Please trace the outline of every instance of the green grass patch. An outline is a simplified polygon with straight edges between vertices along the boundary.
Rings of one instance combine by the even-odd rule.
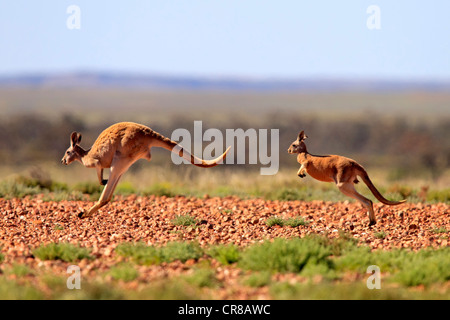
[[[336,187],[331,184],[324,184],[320,186],[300,185],[299,186],[289,187],[279,187],[273,188],[262,193],[263,197],[268,200],[293,201],[298,200],[305,201],[309,201],[319,199],[326,199],[329,201],[341,201],[346,199],[349,200],[345,196],[340,193]]]
[[[302,239],[297,238],[289,239],[276,239],[273,241],[264,241],[263,243],[250,246],[241,253],[241,257],[238,262],[238,266],[246,270],[282,272],[291,272],[300,273],[306,268],[319,264],[326,266],[327,269],[331,267],[332,263],[330,259],[331,251],[328,247],[323,245],[323,241],[317,237],[306,237]]]
[[[170,242],[161,247],[149,246],[142,243],[127,243],[119,244],[114,251],[119,255],[129,258],[136,263],[144,265],[158,264],[162,262],[171,262],[177,260],[184,262],[190,259],[199,259],[204,253],[202,248],[197,243],[191,242]]]
[[[357,246],[356,241],[345,234],[341,234],[340,238],[331,240],[325,237],[313,236],[300,239],[277,239],[250,246],[240,252],[238,266],[245,270],[276,272],[292,272],[307,276],[319,274],[329,279],[339,278],[342,274],[348,271],[366,274],[368,266],[377,265],[383,274],[389,274],[389,281],[401,284],[405,286],[430,285],[437,283],[443,283],[450,280],[450,248],[430,249],[424,249],[416,252],[404,249],[397,249],[389,251],[379,250],[373,251],[367,246]]]
[[[308,201],[314,200],[337,201],[353,200],[345,196],[331,183],[319,183],[310,178],[303,180],[298,179],[292,171],[280,171],[276,176],[263,179],[256,175],[242,171],[234,172],[208,171],[193,175],[188,166],[182,173],[161,176],[157,175],[149,175],[141,169],[135,168],[129,172],[127,181],[121,182],[117,187],[115,193],[122,195],[136,194],[146,196],[151,195],[173,197],[179,195],[201,197],[205,194],[212,196],[224,197],[233,195],[243,199],[259,197],[269,200],[291,201],[295,200]],[[51,177],[50,173],[38,168],[29,168],[27,172],[9,176],[0,182],[0,198],[22,198],[26,196],[44,195],[40,198],[46,201],[79,200],[97,200],[103,189],[93,174],[81,174],[75,179],[67,179],[66,171],[49,169],[54,177]],[[402,182],[395,178],[395,183],[377,184],[382,194],[394,200],[406,199],[410,202],[439,202],[450,203],[450,188],[445,186],[441,189],[424,191],[417,189],[417,182],[408,180]],[[366,186],[362,186],[360,191],[367,196],[372,197]],[[151,186],[142,181],[143,176],[145,181],[155,181]],[[159,169],[168,170],[162,165]],[[46,163],[43,167],[48,167]]]
[[[215,274],[215,270],[206,268],[198,268],[200,269],[195,269],[193,273],[191,275],[183,276],[182,279],[192,286],[201,288],[205,287],[212,288],[220,286],[220,282],[217,278]]]
[[[67,278],[59,276],[45,274],[39,276],[39,283],[34,283],[27,281],[23,281],[19,279],[11,280],[5,277],[0,277],[0,299],[3,300],[118,300],[131,299],[135,300],[139,299],[152,300],[186,300],[206,298],[206,296],[202,296],[197,285],[192,285],[181,276],[173,279],[164,279],[143,285],[137,290],[130,289],[117,282],[111,282],[102,280],[86,281],[81,281],[81,290],[68,290],[66,284]],[[121,271],[120,277],[124,277]],[[202,284],[202,280],[198,283]]]
[[[24,264],[13,264],[11,267],[4,270],[5,274],[12,274],[17,276],[18,277],[22,277],[33,274],[33,270]]]
[[[240,251],[237,245],[229,244],[227,245],[216,245],[212,246],[207,250],[207,254],[218,261],[222,264],[224,265],[228,265],[234,263],[238,261],[240,256]]]
[[[450,188],[445,188],[447,189],[437,190],[429,190],[426,196],[426,200],[429,202],[440,202],[449,203],[450,201]]]
[[[358,247],[335,259],[335,268],[340,271],[355,271],[362,273],[366,272],[367,267],[371,265],[375,265],[379,267],[382,273],[391,273],[390,281],[402,284],[406,286],[427,285],[450,280],[450,248],[430,249],[425,249],[415,252],[404,249],[397,249],[389,251],[380,250],[371,252],[368,247]]]
[[[405,288],[393,286],[382,286],[380,290],[369,290],[366,285],[365,281],[349,283],[345,282],[341,283],[337,283],[330,281],[324,281],[320,283],[313,283],[309,282],[303,283],[276,282],[269,285],[269,291],[273,299],[280,300],[370,300],[381,300],[426,299],[446,299],[444,295],[435,290],[417,291],[412,291]]]
[[[129,243],[124,243],[118,245],[115,249],[115,251],[118,255],[129,258],[136,263],[146,265],[162,263],[161,258],[157,248],[153,246],[148,246],[142,243],[135,243],[137,244]]]
[[[267,195],[267,197],[272,199],[273,200],[291,201],[294,200],[305,200],[308,194],[307,193],[307,189],[305,188],[282,188],[272,194]]]
[[[19,283],[18,281],[14,280],[7,279],[6,277],[0,277],[0,300],[40,300],[45,298],[44,294],[39,290],[30,285],[26,284]]]
[[[33,250],[33,255],[37,257],[42,260],[62,260],[68,262],[72,262],[83,259],[93,259],[89,254],[89,250],[69,243],[51,243],[46,245],[43,245]]]
[[[72,190],[62,183],[53,182],[50,186],[46,187],[28,180],[19,178],[17,179],[7,179],[0,182],[0,198],[10,199],[15,198],[23,198],[27,196],[32,196],[43,195],[41,200],[48,201],[77,200],[83,200],[85,196],[82,192],[76,189]],[[97,193],[95,195],[97,196],[101,193]]]
[[[90,196],[95,197],[96,197],[100,195],[104,187],[97,182],[98,183],[90,182],[80,182],[82,183],[78,183],[72,188],[84,194],[92,195]]]
[[[283,227],[284,225],[284,219],[280,217],[274,216],[275,217],[271,217],[266,220],[266,224],[268,227],[272,227],[276,225]]]
[[[407,286],[412,286],[423,285],[427,286],[434,283],[442,283],[450,280],[450,251],[447,247],[446,249],[428,250],[422,250],[416,253],[409,252],[405,254],[404,262],[401,267],[399,272],[393,276],[392,281],[400,283]]]
[[[273,226],[278,225],[282,227],[287,226],[293,227],[304,226],[308,224],[307,220],[306,222],[302,217],[297,217],[284,219],[280,217],[274,216],[275,217],[271,217],[266,220],[266,224],[269,228]]]
[[[291,227],[293,227],[304,226],[308,224],[307,220],[306,222],[302,217],[295,217],[293,218],[289,218],[285,220],[285,225]]]
[[[126,196],[129,195],[138,193],[136,192],[138,191],[134,188],[132,183],[130,182],[123,182],[119,184],[118,185],[115,191],[118,194]]]
[[[178,226],[195,226],[198,222],[198,220],[190,215],[188,214],[184,214],[186,215],[178,215],[171,221],[173,225]]]
[[[135,280],[139,275],[139,273],[133,265],[129,264],[121,264],[111,268],[108,274],[111,275],[112,278],[116,280],[121,280],[127,282]]]
[[[245,285],[256,288],[263,287],[269,285],[271,282],[272,273],[268,271],[262,271],[260,272],[256,272],[249,275],[243,278],[242,283]]]
[[[436,228],[431,231],[436,234],[446,233],[450,232],[450,230],[448,230],[444,227],[438,227],[440,228]]]
[[[389,251],[379,250],[372,251],[368,246],[357,246],[357,241],[347,234],[341,233],[339,238],[331,239],[321,236],[309,236],[302,238],[268,240],[242,248],[232,244],[211,246],[204,250],[196,242],[172,242],[160,247],[146,245],[142,243],[133,244],[129,243],[120,244],[116,249],[117,254],[128,258],[136,263],[145,265],[156,264],[178,260],[184,262],[189,259],[197,260],[205,254],[215,259],[224,265],[236,263],[239,268],[255,272],[282,273],[290,272],[309,277],[319,274],[328,279],[339,279],[345,272],[355,272],[365,275],[369,266],[374,265],[378,266],[383,274],[389,274],[387,281],[401,284],[405,286],[430,285],[437,283],[442,283],[450,280],[450,248],[430,249],[424,249],[416,252],[404,249],[397,249]]]
[[[386,233],[383,231],[379,231],[381,232],[377,232],[373,235],[377,238],[380,239],[384,239],[386,237]]]
[[[38,186],[31,186],[20,183],[13,180],[5,180],[0,183],[0,197],[8,199],[13,198],[22,198],[26,196],[33,196],[45,192]]]
[[[155,183],[150,187],[144,190],[143,193],[145,195],[165,196],[169,197],[173,197],[177,195],[178,193],[174,191],[174,187],[171,183],[167,182],[157,182],[159,183]]]
[[[224,265],[233,264],[232,269],[240,272],[238,280],[240,285],[255,288],[267,287],[271,298],[276,299],[449,299],[448,284],[450,280],[450,248],[426,249],[415,251],[403,249],[386,250],[371,250],[368,246],[360,245],[347,233],[340,233],[338,238],[330,239],[324,236],[307,236],[303,238],[275,239],[251,244],[246,247],[239,247],[233,244],[211,246],[203,248],[194,242],[172,242],[159,246],[150,246],[143,243],[121,243],[114,249],[117,256],[126,257],[101,276],[81,283],[82,290],[67,290],[67,274],[42,273],[42,269],[34,269],[22,264],[2,265],[2,273],[7,277],[0,277],[0,299],[192,299],[211,298],[217,288],[224,287],[228,290],[229,283],[220,281],[217,277],[217,270],[211,267],[213,258]],[[138,267],[134,264],[149,265],[178,260],[184,262],[193,258],[197,263],[186,265],[187,272],[181,275],[153,281],[149,283],[139,281],[138,290],[128,290],[126,282],[135,281],[139,278],[139,270],[146,270],[146,266]],[[44,245],[32,251],[40,259],[72,261],[89,258],[88,250],[66,243]],[[368,277],[367,268],[373,265],[379,267],[381,274],[381,290],[368,290],[366,283]],[[287,281],[280,281],[278,273],[293,273],[300,276]],[[287,274],[285,279],[290,279],[291,275]]]

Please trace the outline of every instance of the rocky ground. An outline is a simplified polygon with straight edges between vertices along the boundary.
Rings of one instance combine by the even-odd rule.
[[[335,203],[319,201],[306,202],[300,201],[270,201],[259,199],[241,199],[234,197],[217,198],[161,197],[130,197],[119,197],[88,219],[78,219],[78,213],[89,208],[93,202],[83,201],[63,201],[55,202],[41,201],[39,197],[7,200],[0,199],[0,251],[4,257],[4,264],[25,263],[34,268],[45,265],[49,268],[68,267],[61,261],[41,261],[32,254],[33,249],[41,245],[53,242],[68,242],[90,248],[95,261],[81,261],[84,272],[107,270],[118,261],[114,249],[120,242],[141,241],[149,245],[165,244],[170,241],[196,241],[202,246],[231,243],[242,246],[269,239],[278,238],[303,237],[309,234],[321,234],[331,238],[339,237],[343,232],[375,250],[406,247],[415,250],[427,247],[448,247],[448,231],[450,227],[450,214],[449,205],[440,203],[433,204],[409,203],[391,207],[378,203],[374,204],[378,224],[369,228],[367,215],[358,203],[346,202]],[[147,268],[143,273],[152,278],[167,276],[168,272],[182,273],[192,261],[184,263],[175,262]],[[301,217],[307,223],[296,227],[268,225],[268,219],[275,216],[285,218]],[[236,281],[239,269],[217,266],[217,277]],[[173,218],[186,215],[196,218],[196,223],[188,226],[176,225]],[[223,298],[247,298],[236,293],[231,295],[223,294]],[[259,297],[266,297],[264,290],[260,288]]]

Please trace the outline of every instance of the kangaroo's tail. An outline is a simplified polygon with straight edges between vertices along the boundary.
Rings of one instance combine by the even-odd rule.
[[[370,179],[366,171],[362,168],[360,168],[358,175],[360,176],[363,181],[368,187],[375,197],[381,202],[387,205],[398,205],[403,203],[407,200],[396,201],[392,201],[388,200],[381,195],[381,194],[376,188]]]
[[[184,149],[183,147],[176,142],[156,132],[153,132],[153,136],[156,140],[154,146],[161,147],[171,151],[183,158],[187,160],[192,164],[199,167],[206,168],[213,167],[217,165],[225,159],[227,153],[231,147],[228,147],[226,151],[221,155],[215,159],[209,160],[200,159]]]

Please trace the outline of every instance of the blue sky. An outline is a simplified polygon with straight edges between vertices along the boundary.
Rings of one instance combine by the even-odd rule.
[[[50,0],[30,1],[3,1],[0,5],[0,75],[40,72],[111,71],[203,76],[234,76],[266,78],[304,78],[308,77],[353,78],[450,79],[450,1],[444,0],[372,0],[318,1],[256,0],[162,0],[156,1]],[[77,5],[81,11],[81,30],[71,30],[66,27],[68,5]],[[381,30],[369,30],[365,24],[370,15],[366,11],[371,4],[380,7]]]

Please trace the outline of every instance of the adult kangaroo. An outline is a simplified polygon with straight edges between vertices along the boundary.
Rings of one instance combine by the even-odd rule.
[[[78,161],[88,168],[96,168],[98,179],[101,185],[105,185],[102,193],[98,201],[87,212],[81,212],[78,216],[83,219],[90,216],[108,203],[111,199],[114,191],[120,178],[129,168],[133,163],[140,159],[144,159],[151,160],[151,147],[161,147],[169,150],[188,160],[193,164],[200,167],[206,168],[215,166],[224,159],[230,147],[220,156],[212,160],[204,160],[196,157],[185,150],[175,142],[167,138],[148,127],[143,125],[131,122],[121,122],[113,125],[104,130],[98,137],[90,149],[86,150],[80,146],[82,135],[76,132],[72,132],[70,139],[70,145],[61,161],[63,164],[68,165],[74,161]],[[109,180],[103,180],[103,169],[110,168]]]
[[[381,202],[387,205],[397,205],[405,202],[407,200],[396,201],[392,201],[385,199],[372,183],[365,169],[354,160],[338,155],[327,155],[321,156],[313,155],[308,152],[304,141],[307,137],[302,130],[295,141],[289,147],[288,152],[292,154],[297,154],[297,161],[302,165],[296,174],[301,178],[305,177],[307,172],[312,177],[320,181],[329,182],[334,182],[342,193],[359,201],[368,211],[370,221],[369,226],[376,224],[376,220],[372,201],[358,193],[355,189],[354,184],[358,182],[358,175],[368,187],[375,197]]]

